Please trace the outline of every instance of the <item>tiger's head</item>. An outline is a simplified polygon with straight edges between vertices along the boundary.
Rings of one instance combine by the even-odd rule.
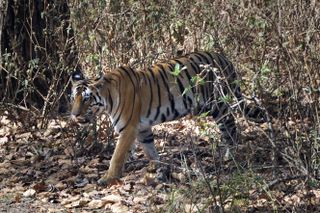
[[[72,85],[71,100],[71,120],[75,121],[81,125],[85,125],[94,119],[97,115],[101,114],[104,110],[104,99],[100,95],[99,91],[99,87],[95,81],[91,81],[85,78],[81,72],[76,72],[72,74],[71,81]]]

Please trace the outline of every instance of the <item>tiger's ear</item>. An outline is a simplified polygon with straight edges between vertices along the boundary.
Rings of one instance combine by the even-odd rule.
[[[85,79],[84,76],[81,71],[77,70],[73,72],[71,76],[71,82],[73,83],[77,81],[84,80]]]

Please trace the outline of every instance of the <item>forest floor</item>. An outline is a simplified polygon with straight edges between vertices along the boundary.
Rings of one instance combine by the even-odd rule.
[[[68,120],[51,120],[45,129],[37,128],[37,123],[29,119],[27,123],[15,122],[11,115],[4,113],[0,118],[0,212],[186,212],[268,212],[272,211],[297,212],[320,212],[320,189],[307,183],[304,176],[294,175],[293,169],[282,159],[273,160],[273,149],[265,134],[268,128],[266,124],[253,124],[240,119],[238,123],[242,136],[242,143],[237,145],[237,149],[232,149],[233,157],[227,161],[222,159],[220,149],[216,145],[218,132],[214,122],[207,118],[193,119],[188,118],[159,125],[154,128],[155,138],[161,161],[165,172],[162,178],[149,168],[140,146],[137,146],[134,156],[130,158],[126,164],[123,176],[117,184],[106,187],[97,186],[96,182],[107,170],[114,146],[114,140],[110,139],[107,143],[95,143],[95,135],[99,140],[110,137],[101,133],[104,129],[97,133],[82,134],[85,130],[70,126]]]

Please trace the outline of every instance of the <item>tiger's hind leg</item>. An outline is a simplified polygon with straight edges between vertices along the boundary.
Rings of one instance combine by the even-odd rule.
[[[147,128],[139,131],[138,136],[137,138],[141,145],[142,145],[144,152],[146,156],[149,160],[159,160],[159,156],[154,143],[154,136],[152,132],[151,128]]]
[[[221,140],[228,145],[232,146],[233,145],[237,145],[239,139],[238,136],[235,120],[233,115],[231,114],[229,114],[225,116],[218,120],[217,119],[218,126],[220,130],[221,134]]]
[[[226,160],[230,159],[230,148],[232,148],[236,146],[239,140],[239,136],[237,130],[235,119],[231,112],[228,104],[223,102],[217,102],[212,108],[210,115],[214,118],[218,125],[219,129],[221,133],[221,140],[227,147],[224,152],[224,159]]]
[[[159,160],[159,156],[154,143],[154,136],[150,127],[146,129],[142,130],[138,133],[138,140],[143,147],[144,152],[146,156],[150,161],[148,167],[148,173],[155,173],[156,175],[156,179],[159,181],[164,182],[168,180],[170,168],[166,165],[162,164]]]

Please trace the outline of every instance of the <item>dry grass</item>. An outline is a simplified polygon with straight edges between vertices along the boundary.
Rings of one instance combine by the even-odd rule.
[[[156,128],[157,138],[164,162],[174,162],[172,170],[183,180],[173,178],[170,187],[160,191],[168,196],[159,203],[159,196],[155,194],[149,206],[156,206],[151,210],[160,212],[181,210],[187,212],[218,209],[228,211],[294,211],[316,211],[316,207],[319,202],[320,140],[320,71],[320,3],[314,0],[308,1],[248,1],[244,0],[228,1],[152,1],[122,1],[111,5],[110,1],[74,0],[69,3],[75,44],[74,49],[79,53],[77,64],[81,66],[88,76],[94,76],[103,69],[111,69],[121,64],[128,64],[138,69],[144,68],[156,61],[173,57],[182,51],[186,53],[196,50],[213,50],[225,53],[237,67],[243,79],[242,86],[243,90],[248,97],[257,97],[259,104],[267,110],[271,120],[270,124],[258,125],[238,119],[243,139],[231,162],[221,163],[216,146],[208,141],[215,141],[216,135],[209,121],[196,119],[187,122],[196,122],[199,126],[197,134],[193,136],[188,123],[184,127],[168,124]],[[38,111],[28,110],[5,102],[1,111],[10,110],[8,117],[26,132],[32,132],[32,144],[37,138],[36,133],[44,130],[49,122],[49,118],[37,119]],[[97,140],[98,144],[107,138],[112,139],[112,133],[99,132],[81,135],[70,129],[65,136],[65,142],[86,141]],[[70,155],[78,159],[81,150],[89,148],[85,145],[76,149]],[[69,145],[57,144],[59,153]],[[8,135],[20,134],[13,126]],[[99,159],[105,160],[109,157],[98,155]],[[3,123],[0,129],[7,129]],[[129,172],[141,167],[133,167]],[[12,138],[8,141],[21,140]],[[103,126],[104,131],[109,128]],[[1,158],[2,164],[5,158]]]

